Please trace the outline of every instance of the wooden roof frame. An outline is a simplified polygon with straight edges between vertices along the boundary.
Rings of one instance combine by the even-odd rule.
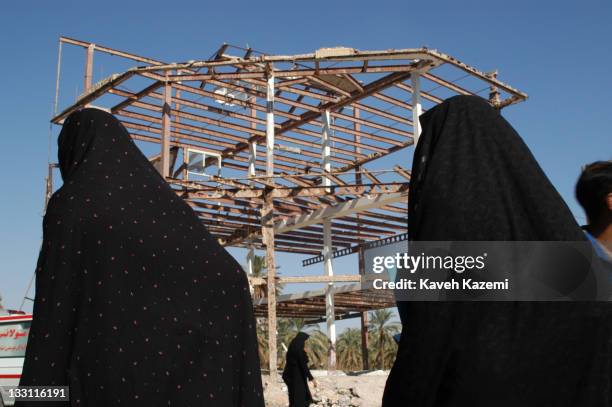
[[[384,91],[391,88],[409,95],[413,90],[407,80],[416,73],[433,84],[458,94],[471,94],[475,92],[437,74],[434,70],[443,65],[450,65],[491,87],[490,101],[500,108],[525,100],[526,94],[497,79],[496,74],[482,72],[442,52],[426,48],[416,48],[376,51],[364,51],[347,48],[326,48],[310,53],[291,55],[268,55],[223,43],[211,59],[168,64],[158,60],[67,37],[60,37],[60,46],[68,44],[86,49],[85,90],[72,105],[55,114],[51,121],[58,125],[73,111],[93,104],[104,95],[115,95],[120,101],[103,107],[120,118],[135,140],[162,144],[164,128],[164,89],[170,85],[172,102],[168,114],[173,119],[169,125],[169,146],[176,149],[197,148],[223,155],[223,167],[245,174],[240,179],[215,178],[198,186],[181,178],[180,164],[167,178],[200,215],[211,230],[224,244],[243,246],[249,236],[253,245],[263,247],[256,226],[262,222],[256,212],[270,183],[274,184],[274,216],[278,224],[286,224],[290,217],[312,218],[315,211],[360,197],[366,193],[371,197],[400,191],[403,201],[400,205],[381,205],[356,216],[339,216],[332,221],[337,247],[347,247],[356,242],[372,240],[405,230],[406,199],[409,171],[397,163],[392,184],[386,187],[363,166],[413,144],[412,104]],[[257,177],[248,174],[250,145],[265,145],[266,79],[271,70],[278,81],[275,89],[274,114],[282,120],[275,122],[275,179],[265,179],[266,157],[253,159]],[[321,233],[311,222],[299,230],[277,235],[277,250],[313,254],[322,252],[315,241],[322,241]],[[95,51],[127,59],[140,65],[92,83],[93,56]],[[322,177],[320,143],[321,112],[331,111],[330,178],[334,177],[333,188],[317,188],[327,177]],[[134,78],[147,79],[150,83],[133,93],[121,86]],[[442,98],[422,90],[421,97],[432,104],[441,102]],[[238,99],[214,92],[221,87],[247,97]],[[220,100],[239,107],[241,111],[218,104]],[[373,74],[376,78],[367,83],[359,78]],[[228,52],[238,49],[245,52],[241,57]],[[227,213],[219,213],[218,208],[227,208]],[[406,114],[394,113],[392,109],[401,110]],[[377,222],[387,231],[374,227]]]

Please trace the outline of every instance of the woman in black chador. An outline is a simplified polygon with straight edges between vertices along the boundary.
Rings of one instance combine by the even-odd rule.
[[[444,406],[599,407],[611,405],[612,330],[611,307],[607,302],[569,302],[398,302],[403,330],[396,360],[387,382],[383,400],[383,407],[407,406],[422,407]],[[423,131],[414,155],[409,203],[409,236],[412,241],[584,241],[584,236],[563,201],[514,129],[484,100],[478,97],[458,96],[445,101],[421,116]]]
[[[299,332],[290,344],[286,356],[286,362],[282,377],[288,388],[289,404],[290,407],[305,407],[311,404],[312,398],[307,381],[313,381],[316,387],[316,383],[308,367],[308,358],[305,349],[305,342],[310,336],[303,332]]]
[[[70,385],[70,406],[264,406],[263,400],[253,312],[246,276],[238,264],[212,237],[193,211],[160,176],[136,146],[123,126],[112,115],[97,109],[83,109],[68,116],[59,137],[59,165],[64,184],[50,199],[44,221],[44,239],[36,271],[36,296],[21,385]]]

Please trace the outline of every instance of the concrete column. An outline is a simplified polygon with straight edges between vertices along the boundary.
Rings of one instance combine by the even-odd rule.
[[[326,310],[326,318],[328,338],[329,339],[328,370],[333,372],[336,368],[336,341],[335,312],[333,290],[333,283],[328,283],[325,296]],[[322,165],[322,170],[327,173],[331,173],[331,148],[330,144],[331,136],[331,115],[329,110],[325,110],[322,115],[322,139],[321,143]],[[332,254],[333,250],[331,234],[331,220],[327,219],[323,221],[323,250],[325,275],[333,277]],[[323,175],[322,179],[323,185],[327,187],[331,186],[331,179]],[[331,188],[327,188],[328,193]]]
[[[329,344],[329,350],[328,357],[329,359],[328,370],[333,372],[336,368],[336,337],[335,312],[333,290],[333,283],[329,282],[327,286],[325,298],[326,310],[326,321]],[[329,276],[333,276],[332,257],[332,251],[333,251],[331,235],[331,221],[326,219],[323,223],[324,233],[324,246],[323,250],[325,275]]]

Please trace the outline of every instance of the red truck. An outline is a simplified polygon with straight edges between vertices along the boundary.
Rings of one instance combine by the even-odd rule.
[[[32,315],[19,311],[13,311],[0,308],[0,386],[18,386],[21,375],[28,337],[32,319]],[[0,389],[0,406],[13,406],[14,400],[4,391]]]

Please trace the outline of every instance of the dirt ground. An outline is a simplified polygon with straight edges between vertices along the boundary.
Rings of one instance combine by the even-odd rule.
[[[342,372],[328,376],[326,371],[315,371],[311,371],[318,383],[318,388],[310,387],[315,403],[311,406],[340,407],[380,407],[385,384],[389,371],[373,371],[347,374]],[[271,385],[269,375],[262,375],[266,403],[266,407],[288,407],[287,389],[279,375],[274,386]]]

